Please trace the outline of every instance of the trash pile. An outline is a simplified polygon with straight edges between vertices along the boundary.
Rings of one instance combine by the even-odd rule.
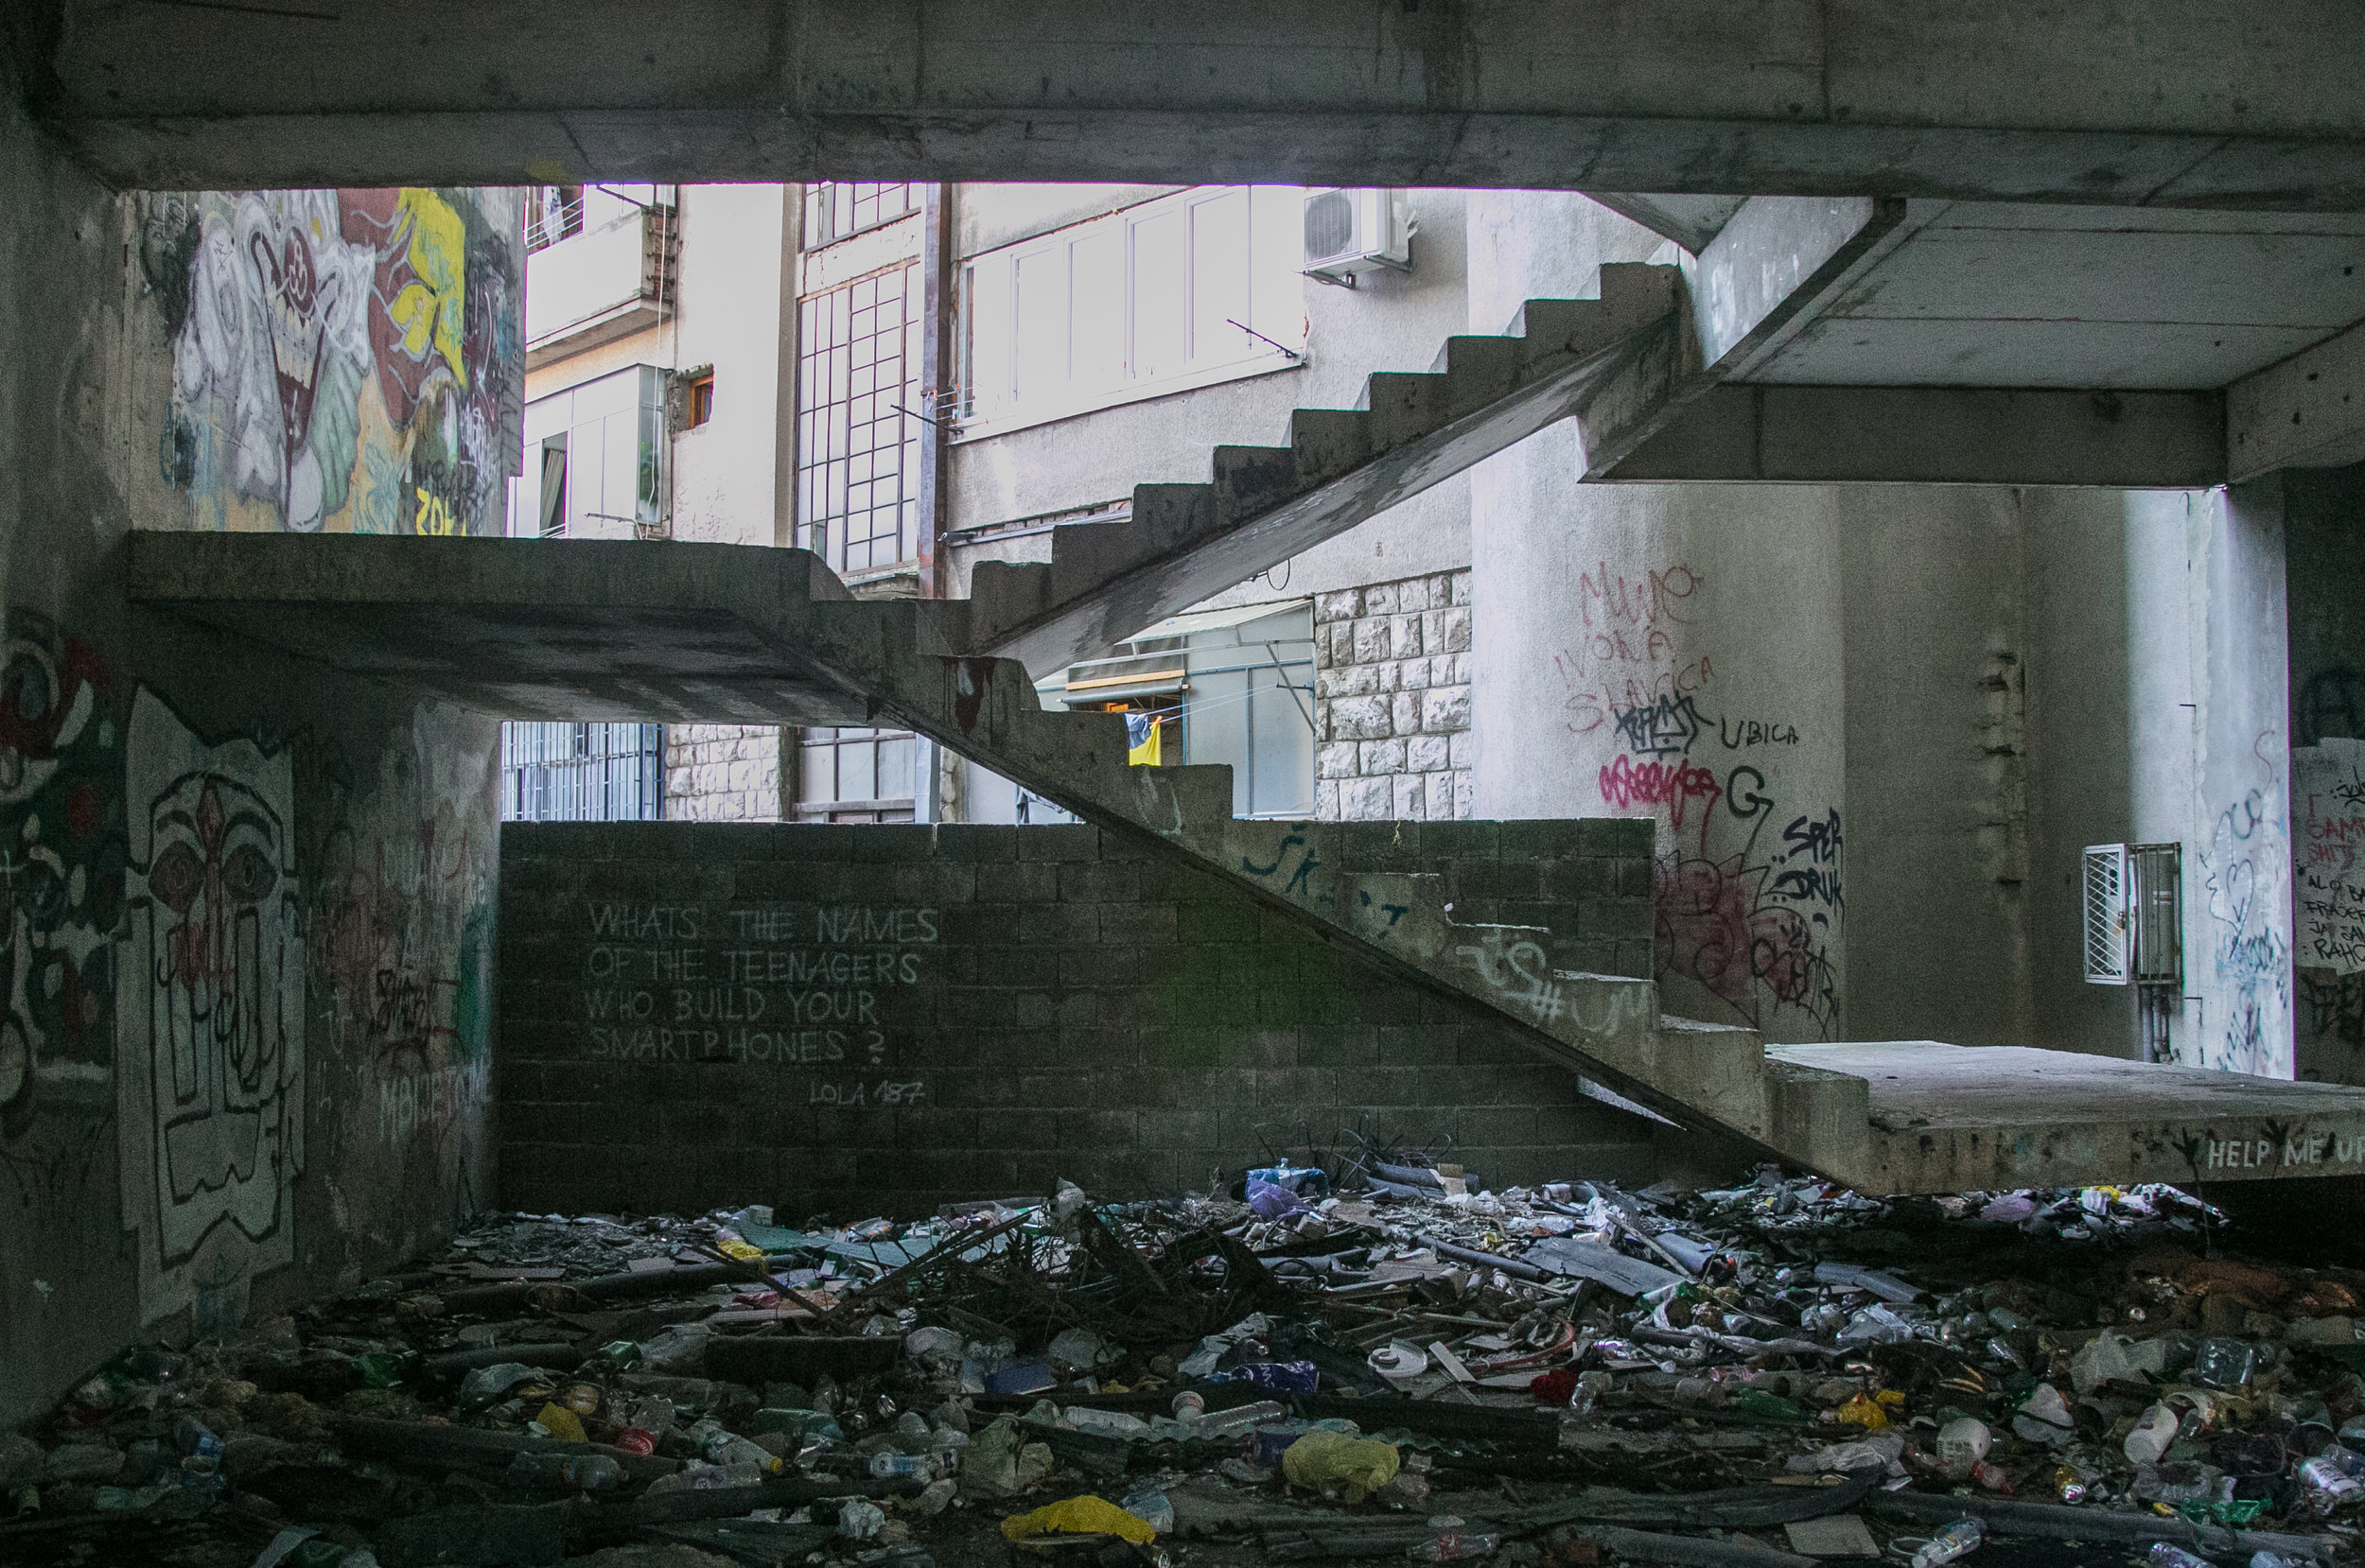
[[[1650,1561],[1786,1568],[1861,1558],[1934,1564],[2328,1564],[2357,1556],[2365,1505],[2365,1275],[2235,1254],[2239,1232],[2205,1204],[2167,1186],[1876,1200],[1772,1170],[1719,1192],[1574,1181],[1497,1193],[1449,1162],[1367,1151],[1334,1166],[1265,1166],[1226,1194],[1115,1204],[1065,1185],[1046,1198],[955,1205],[924,1221],[789,1227],[762,1206],[690,1219],[507,1215],[456,1240],[444,1261],[251,1328],[236,1342],[125,1350],[25,1434],[0,1437],[0,1561],[397,1568],[429,1563],[821,1564],[924,1568],[980,1560],[1073,1568],[1493,1557],[1523,1568]]]

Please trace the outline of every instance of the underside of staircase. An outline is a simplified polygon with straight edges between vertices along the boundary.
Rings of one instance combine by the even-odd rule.
[[[1532,302],[1505,337],[1452,339],[1429,374],[1373,375],[1360,408],[1297,412],[1288,446],[1218,448],[1210,483],[1140,487],[1130,520],[1057,529],[1048,564],[979,566],[972,600],[859,601],[810,553],[771,548],[645,543],[173,533],[134,534],[130,579],[133,601],[503,718],[887,725],[911,728],[1090,821],[1204,866],[1404,982],[1488,1010],[1538,1053],[1688,1127],[1710,1129],[1864,1190],[1899,1193],[2102,1181],[2239,1179],[2365,1172],[2365,1091],[2158,1067],[2073,1054],[1909,1042],[1768,1049],[1753,1030],[1664,1018],[1653,981],[1552,968],[1548,930],[1456,922],[1435,873],[1351,871],[1340,824],[1234,819],[1229,767],[1130,767],[1121,716],[1044,711],[1031,674],[1088,657],[1567,417],[1585,424],[1589,467],[1648,432],[1650,413],[1707,383],[1782,306],[1777,292],[1737,332],[1729,311],[1708,325],[1674,268],[1605,267],[1597,299]]]

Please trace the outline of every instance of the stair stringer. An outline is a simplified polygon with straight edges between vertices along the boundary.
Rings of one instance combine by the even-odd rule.
[[[1047,712],[1019,662],[941,653],[965,613],[955,601],[813,602],[797,608],[799,653],[864,695],[874,720],[912,728],[1091,822],[1157,845],[1218,873],[1266,905],[1292,912],[1323,937],[1421,985],[1476,1002],[1512,1024],[1538,1054],[1677,1119],[1706,1122],[1763,1147],[1770,1124],[1763,1054],[1752,1031],[1663,1028],[1654,981],[1550,969],[1541,928],[1463,925],[1449,917],[1439,876],[1399,872],[1335,873],[1334,824],[1232,818],[1229,766],[1130,767],[1122,716]]]

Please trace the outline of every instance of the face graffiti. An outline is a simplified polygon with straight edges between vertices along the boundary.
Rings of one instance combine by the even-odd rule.
[[[134,699],[127,769],[133,801],[127,950],[117,991],[121,1061],[117,1079],[126,1227],[139,1232],[141,1320],[149,1321],[189,1305],[201,1327],[236,1324],[252,1275],[292,1260],[292,1184],[303,1165],[306,968],[299,893],[293,874],[292,784],[289,758],[240,740],[207,746],[150,691]]]

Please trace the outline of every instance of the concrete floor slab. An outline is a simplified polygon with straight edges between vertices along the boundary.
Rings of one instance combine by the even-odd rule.
[[[2027,1186],[2163,1181],[2177,1183],[2365,1174],[2365,1089],[2014,1047],[1960,1047],[1929,1040],[1767,1047],[1774,1059],[1862,1078],[1868,1087],[1870,1136],[1862,1169],[1833,1169],[1823,1160],[1808,1160],[1869,1192],[1947,1192]]]

